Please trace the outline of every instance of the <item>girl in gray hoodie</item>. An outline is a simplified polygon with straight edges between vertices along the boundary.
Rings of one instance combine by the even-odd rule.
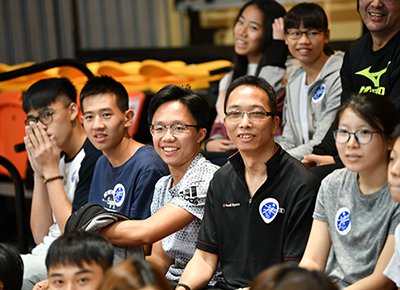
[[[340,70],[343,59],[343,53],[339,51],[335,53],[329,48],[324,46],[329,42],[330,35],[326,13],[319,5],[312,3],[302,3],[295,6],[286,14],[284,22],[285,30],[285,41],[292,56],[299,60],[301,67],[295,70],[289,78],[286,90],[286,96],[283,109],[283,132],[280,144],[287,152],[297,159],[302,160],[304,156],[312,152],[313,147],[321,142],[333,120],[340,103],[340,96],[342,91],[340,77]]]

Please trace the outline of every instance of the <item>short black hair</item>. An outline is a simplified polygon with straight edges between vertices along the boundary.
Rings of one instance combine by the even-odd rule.
[[[263,78],[252,76],[247,75],[238,78],[231,83],[228,88],[226,93],[224,107],[224,111],[226,112],[227,103],[230,95],[233,90],[242,85],[254,87],[258,88],[264,91],[268,95],[269,99],[269,104],[271,112],[275,116],[277,113],[277,105],[276,94],[274,90],[270,84]]]
[[[284,17],[284,28],[285,32],[289,29],[293,28],[298,29],[302,24],[305,29],[315,29],[322,30],[327,36],[328,26],[328,19],[324,9],[320,6],[314,3],[300,3],[289,10],[289,11]],[[335,53],[330,46],[326,45],[324,47],[324,53],[329,56]]]
[[[183,87],[175,85],[167,85],[159,91],[152,97],[149,105],[148,114],[148,124],[151,125],[152,120],[155,113],[158,108],[163,104],[172,101],[179,101],[187,107],[191,113],[197,124],[196,124],[198,128],[206,128],[208,124],[209,112],[209,106],[207,101],[205,97],[196,92],[192,90],[187,86]]]
[[[0,244],[0,281],[4,284],[4,289],[9,290],[20,290],[22,286],[23,278],[24,265],[20,255],[13,249],[9,246],[4,244]]]
[[[43,79],[38,81],[31,86],[25,93],[23,97],[22,107],[25,113],[28,113],[31,109],[37,110],[45,107],[58,100],[64,101],[66,106],[73,102],[76,102],[77,93],[76,89],[69,79],[63,77],[61,78],[53,78]]]
[[[290,28],[300,28],[301,23],[305,29],[311,28],[324,30],[328,30],[328,20],[325,12],[322,7],[314,3],[300,3],[292,8],[287,13],[284,18],[284,26],[285,31]]]
[[[129,99],[128,94],[125,88],[122,84],[111,77],[112,76],[102,75],[103,76],[98,76],[88,80],[85,85],[82,89],[80,96],[80,102],[82,113],[83,111],[83,100],[88,97],[103,94],[111,94],[116,96],[116,104],[119,109],[124,113],[129,107]]]
[[[48,271],[50,267],[57,267],[58,265],[82,267],[84,262],[88,264],[96,263],[105,271],[112,266],[114,257],[114,249],[110,242],[104,237],[97,233],[85,232],[76,230],[64,234],[52,243],[49,248],[46,258],[46,266]]]

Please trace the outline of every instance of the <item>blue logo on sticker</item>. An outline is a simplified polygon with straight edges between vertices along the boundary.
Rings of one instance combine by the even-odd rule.
[[[277,205],[274,203],[271,202],[266,204],[262,207],[262,213],[267,219],[271,219],[272,218],[277,214],[278,210]]]
[[[71,182],[74,182],[77,171],[76,169],[72,174],[71,178]]]
[[[325,86],[323,83],[314,93],[312,99],[315,103],[316,102],[322,99],[325,93]]]
[[[261,216],[264,221],[268,224],[274,220],[278,213],[279,209],[279,204],[277,200],[273,198],[267,198],[260,203],[259,210]]]
[[[339,210],[336,214],[335,222],[336,224],[336,228],[339,234],[344,235],[345,235],[349,232],[351,228],[351,224],[350,211],[349,209],[344,207],[344,208],[339,209]]]
[[[113,191],[114,193],[114,201],[116,206],[121,206],[124,201],[125,197],[125,189],[123,185],[119,183],[115,186]]]

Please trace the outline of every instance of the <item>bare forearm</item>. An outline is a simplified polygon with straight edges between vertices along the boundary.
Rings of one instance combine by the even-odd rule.
[[[179,282],[180,283],[188,285],[192,290],[203,289],[208,283],[211,279],[216,270],[218,261],[218,256],[215,254],[208,253],[198,250],[197,249],[191,261],[187,265],[183,273]],[[175,289],[179,290],[185,290],[185,288],[180,286]]]
[[[65,192],[62,180],[60,179],[56,179],[46,184],[50,202],[51,207],[53,212],[59,228],[62,234],[64,231],[65,225],[72,212],[72,204],[68,199]]]
[[[382,274],[379,274],[375,273],[363,279],[362,279],[355,283],[344,289],[349,290],[372,290],[376,289],[385,290],[391,290],[396,289],[396,286],[392,281]]]
[[[317,263],[311,260],[307,259],[302,259],[299,264],[298,266],[302,268],[305,268],[311,271],[315,270],[318,271],[322,272],[325,270]]]
[[[157,242],[153,244],[151,256],[146,257],[146,260],[155,264],[159,266],[162,270],[164,274],[166,274],[170,266],[174,263],[174,259],[167,255],[163,249],[162,246],[162,241],[157,241]]]
[[[112,244],[122,246],[137,246],[146,244],[150,244],[156,241],[154,237],[154,229],[151,229],[149,225],[147,225],[146,220],[142,221],[137,220],[133,221],[128,221],[116,222],[109,226],[102,229],[99,233],[107,238]]]
[[[101,230],[100,234],[104,235],[111,243],[122,246],[129,245],[131,246],[147,244],[151,244],[162,239],[183,228],[192,222],[195,218],[194,216],[185,210],[173,204],[167,204],[159,210],[152,216],[144,220],[125,221],[116,223]]]
[[[36,244],[42,243],[44,237],[48,234],[49,228],[53,223],[52,213],[50,203],[45,185],[43,183],[43,179],[39,178],[35,178],[34,182],[34,186],[32,199],[30,220],[30,224],[33,237]]]

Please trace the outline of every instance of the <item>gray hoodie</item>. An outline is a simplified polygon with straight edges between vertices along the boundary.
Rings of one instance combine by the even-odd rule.
[[[286,90],[286,95],[283,108],[283,131],[280,144],[284,150],[297,159],[302,160],[304,156],[311,153],[314,146],[320,143],[334,120],[337,110],[340,105],[340,97],[342,90],[341,86],[340,73],[344,54],[339,51],[330,57],[323,67],[315,81],[308,89],[307,106],[307,113],[309,141],[306,145],[303,139],[299,109],[299,95],[304,71],[302,66],[295,70],[289,78]]]

